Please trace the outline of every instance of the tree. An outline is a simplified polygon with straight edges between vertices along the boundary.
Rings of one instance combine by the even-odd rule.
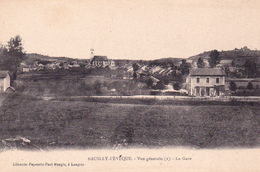
[[[233,60],[231,63],[232,68],[233,67],[235,66],[235,62]]]
[[[158,82],[154,87],[153,85],[153,89],[164,89],[165,87],[164,83],[162,82],[164,81],[158,81]]]
[[[168,85],[170,83],[169,79],[165,77],[164,79],[163,77],[163,81],[165,85]]]
[[[180,66],[182,74],[188,74],[189,72],[189,68],[190,70],[191,66],[188,62],[187,64],[185,59],[182,59],[182,64]]]
[[[197,67],[200,68],[204,68],[205,64],[203,60],[201,59],[203,58],[199,58],[197,62]]]
[[[102,83],[98,80],[96,80],[93,85],[93,87],[95,91],[96,94],[100,94],[101,92],[101,85]]]
[[[221,59],[220,54],[217,50],[213,50],[210,54],[209,56],[210,56],[209,61],[209,65],[212,69],[213,68],[218,64],[220,63]]]
[[[136,79],[137,79],[137,75],[135,71],[133,74],[133,78]]]
[[[175,82],[173,86],[174,90],[180,90],[180,88],[181,88],[179,83],[177,82],[176,84]]]
[[[247,77],[254,77],[257,72],[257,68],[256,63],[252,60],[247,59],[245,62],[244,66]]]
[[[0,57],[2,62],[0,66],[1,69],[4,70],[9,70],[10,74],[12,80],[11,81],[16,79],[17,71],[20,64],[24,58],[25,54],[23,51],[22,42],[22,40],[20,36],[18,35],[13,38],[11,38],[7,45],[4,49],[3,51],[3,55]]]
[[[182,64],[180,65],[182,65],[186,64],[186,60],[184,59],[182,59]]]
[[[249,90],[252,90],[253,89],[253,85],[252,82],[249,82],[247,86],[248,91]]]
[[[137,63],[133,63],[132,65],[133,69],[134,74],[133,72],[133,78],[136,79],[137,77],[136,71],[139,69],[139,65]]]
[[[233,81],[231,81],[230,84],[229,89],[232,91],[236,91],[237,90],[237,86],[235,82]]]
[[[108,85],[108,84],[105,80],[103,83],[104,88],[105,87],[109,86]]]
[[[146,83],[148,87],[152,87],[153,85],[153,80],[150,78],[149,78]]]
[[[13,38],[14,37],[10,38],[10,40],[7,45],[7,50],[9,54],[22,58],[25,54],[23,51],[22,40],[22,38],[18,35],[17,35]]]

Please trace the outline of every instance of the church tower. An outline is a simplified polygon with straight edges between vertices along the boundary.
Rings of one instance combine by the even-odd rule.
[[[90,51],[91,52],[90,57],[90,63],[94,57],[94,48],[91,48]]]

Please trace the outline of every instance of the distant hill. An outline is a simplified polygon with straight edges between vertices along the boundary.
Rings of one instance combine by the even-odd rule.
[[[223,51],[219,51],[220,55],[222,60],[230,60],[234,59],[238,57],[260,57],[260,51],[258,50],[251,50],[247,47],[246,46],[240,49],[235,48],[234,50]],[[188,59],[192,60],[196,60],[197,62],[198,58],[206,59],[209,59],[209,54],[210,56],[211,51],[207,51],[197,55],[189,57]]]
[[[234,59],[238,57],[260,57],[260,51],[258,50],[250,50],[248,47],[244,47],[240,49],[235,48],[234,50],[220,51],[220,55],[222,58],[222,60],[230,60]],[[26,54],[25,59],[26,63],[29,64],[33,64],[33,62],[37,60],[54,61],[64,61],[62,62],[68,61],[66,62],[75,61],[85,61],[90,59],[77,59],[66,57],[53,57],[45,55],[43,55],[35,53],[28,53],[30,54]],[[171,63],[175,64],[181,61],[182,59],[183,58],[179,58],[167,57],[168,58],[163,58],[152,60],[142,60],[118,59],[114,59],[115,63],[119,66],[126,64],[130,62],[136,62],[144,64],[148,64],[152,62],[161,63]],[[190,60],[197,61],[199,57],[205,60],[209,59],[209,54],[210,56],[211,51],[205,51],[205,52],[192,56],[188,58]],[[3,48],[0,48],[0,57],[3,56]]]
[[[52,57],[48,56],[35,53],[30,53],[32,54],[26,54],[25,59],[26,63],[29,64],[33,64],[33,62],[39,60],[54,61],[54,60],[57,61],[71,61],[75,60],[75,59],[67,57]]]
[[[169,64],[167,65],[174,64],[175,65],[182,60],[182,58],[178,58],[168,57],[169,58],[164,58],[152,60],[151,59],[150,64],[155,65],[166,65]]]
[[[182,58],[179,58],[170,57],[166,58],[154,59],[162,62],[172,61],[170,62],[178,62],[182,60]],[[154,61],[154,60],[153,59],[153,61]]]

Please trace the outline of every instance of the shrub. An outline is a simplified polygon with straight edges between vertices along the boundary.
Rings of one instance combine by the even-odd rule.
[[[101,82],[98,80],[96,80],[93,85],[93,87],[95,91],[96,94],[101,94]]]
[[[229,87],[231,91],[236,91],[237,90],[237,86],[235,82],[233,80],[232,82],[231,80],[230,85]]]
[[[175,83],[173,86],[174,90],[180,90],[180,84],[179,83]]]
[[[148,87],[152,87],[153,85],[153,80],[150,78],[149,78],[146,83]]]
[[[165,85],[168,85],[170,82],[168,78],[164,78],[163,81]]]
[[[156,89],[164,89],[165,87],[164,83],[162,82],[164,81],[159,81],[156,85],[151,88]]]
[[[249,90],[252,90],[253,89],[253,85],[252,82],[249,82],[247,86],[248,91]]]

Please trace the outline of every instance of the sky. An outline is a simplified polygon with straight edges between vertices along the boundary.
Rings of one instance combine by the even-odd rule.
[[[23,40],[24,49],[28,53],[35,53],[52,56],[62,56],[83,59],[88,59],[90,56],[90,49],[94,47],[94,55],[105,55],[110,59],[135,59],[150,60],[169,57],[184,58],[215,49],[220,50],[229,50],[246,46],[252,49],[260,49],[260,2],[255,0],[216,0],[212,1],[206,0],[61,0],[0,0],[0,43],[5,44],[12,37],[19,34]]]

